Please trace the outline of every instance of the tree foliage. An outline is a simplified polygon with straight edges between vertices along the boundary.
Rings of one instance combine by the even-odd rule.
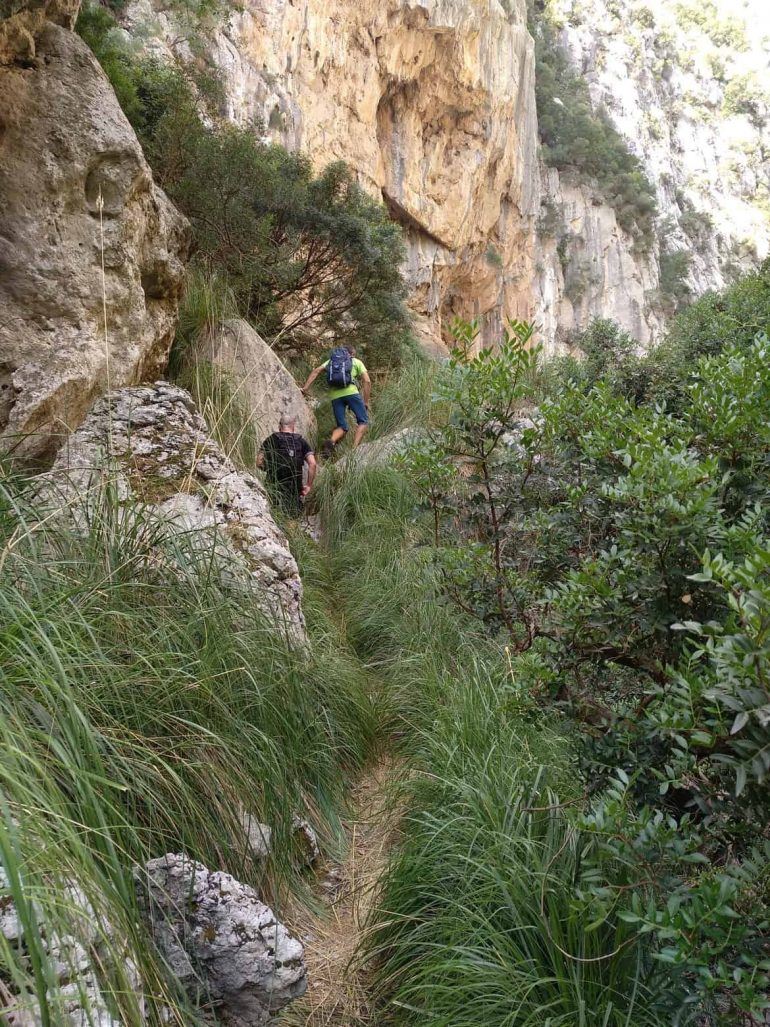
[[[570,345],[580,358],[570,357],[554,363],[550,370],[558,379],[565,378],[589,387],[601,378],[607,379],[615,390],[637,404],[642,402],[665,404],[669,410],[677,411],[689,402],[689,388],[701,358],[718,354],[727,346],[735,345],[742,349],[750,347],[758,333],[770,334],[770,261],[766,261],[756,272],[746,275],[724,291],[707,293],[680,311],[671,321],[664,339],[645,354],[639,354],[634,340],[614,322],[599,319],[569,339]]]

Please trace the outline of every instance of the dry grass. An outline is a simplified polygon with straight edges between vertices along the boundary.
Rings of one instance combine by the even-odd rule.
[[[350,844],[343,862],[325,862],[318,870],[314,889],[318,898],[318,913],[296,902],[284,907],[284,922],[304,941],[309,987],[304,998],[292,1004],[280,1021],[286,1027],[363,1027],[377,1024],[367,982],[367,968],[358,959],[359,943],[371,908],[377,897],[378,885],[394,840],[399,812],[397,784],[403,771],[390,757],[383,757],[367,769],[351,791],[349,816],[345,820]]]

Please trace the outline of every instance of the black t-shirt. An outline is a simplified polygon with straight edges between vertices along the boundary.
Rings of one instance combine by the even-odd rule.
[[[275,432],[267,438],[263,444],[266,474],[271,482],[280,487],[299,491],[302,485],[303,467],[306,457],[313,451],[308,442],[299,434],[287,432]]]

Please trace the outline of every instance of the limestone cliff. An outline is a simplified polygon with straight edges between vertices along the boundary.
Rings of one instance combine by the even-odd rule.
[[[482,316],[493,331],[502,315],[525,316],[531,312],[534,274],[534,229],[539,200],[533,47],[527,28],[524,0],[503,7],[497,0],[251,0],[217,25],[205,47],[225,79],[227,115],[242,124],[260,118],[267,136],[307,152],[318,167],[340,158],[355,167],[362,182],[383,199],[406,230],[409,248],[407,272],[422,334],[435,342],[453,315]],[[138,0],[129,8],[129,23],[135,35],[166,57],[191,58],[190,44],[162,1]]]
[[[225,86],[224,114],[239,123],[257,123],[265,136],[306,152],[319,167],[337,158],[347,161],[405,228],[409,245],[407,269],[419,334],[437,346],[452,315],[479,316],[490,337],[506,315],[538,318],[547,348],[596,316],[612,316],[646,345],[658,336],[679,295],[718,286],[768,251],[768,165],[762,141],[768,106],[748,79],[768,59],[756,33],[747,33],[745,10],[727,20],[706,2],[706,18],[659,0],[548,0],[535,6],[558,27],[558,41],[589,85],[593,102],[605,108],[656,186],[660,214],[657,237],[646,254],[638,251],[609,206],[589,183],[539,165],[533,48],[523,0],[253,0],[213,19],[208,34],[184,29],[168,0],[133,0],[125,23],[144,45],[167,58],[199,59],[202,52],[220,70]],[[688,270],[672,256],[682,249],[693,253]],[[739,35],[724,39],[725,23]]]
[[[187,246],[187,223],[155,184],[139,144],[102,69],[79,36],[46,18],[42,4],[0,23],[7,31],[0,41],[6,48],[0,63],[0,308],[0,447],[24,458],[47,457],[70,428],[78,426],[93,401],[109,386],[129,383],[157,373],[165,364],[173,334]],[[67,26],[72,23],[77,4],[48,4],[49,11]]]
[[[666,316],[675,308],[677,297],[695,296],[710,288],[719,288],[766,256],[770,245],[770,156],[766,144],[770,105],[766,82],[769,63],[770,12],[762,0],[673,4],[663,0],[549,0],[544,14],[553,24],[575,70],[587,81],[593,103],[606,111],[655,186],[659,215],[654,243],[648,255],[635,254],[631,240],[619,230],[613,210],[602,203],[591,190],[550,169],[544,173],[541,221],[550,222],[548,233],[541,234],[537,282],[550,335],[583,325],[593,316],[611,316],[645,344],[659,336]]]

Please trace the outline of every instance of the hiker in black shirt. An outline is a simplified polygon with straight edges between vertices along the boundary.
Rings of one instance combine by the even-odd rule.
[[[302,498],[307,495],[311,488],[316,474],[316,461],[311,447],[305,438],[295,432],[296,424],[295,418],[285,414],[281,418],[278,431],[270,435],[264,442],[258,460],[258,466],[264,467],[269,489],[279,506],[290,516],[300,516],[302,509]],[[303,468],[306,463],[308,468],[307,483],[303,485]]]

